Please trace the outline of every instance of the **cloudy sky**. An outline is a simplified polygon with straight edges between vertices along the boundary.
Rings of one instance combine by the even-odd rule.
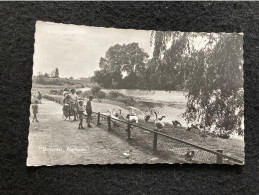
[[[93,76],[94,71],[98,69],[99,58],[104,57],[109,47],[116,44],[126,44],[134,42],[138,42],[140,47],[152,57],[152,48],[150,45],[150,39],[151,31],[135,30],[128,30],[109,28],[96,27],[78,26],[79,25],[61,24],[37,21],[36,25],[35,44],[33,74],[36,75],[40,72],[45,73],[49,73],[57,67],[59,70],[61,77],[69,77],[71,76],[75,78]]]

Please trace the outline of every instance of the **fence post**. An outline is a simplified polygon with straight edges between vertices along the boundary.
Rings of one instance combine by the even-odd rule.
[[[126,124],[129,125],[127,127],[128,139],[131,139],[131,124],[130,123]]]
[[[157,152],[157,132],[154,132],[153,146],[153,154],[156,154]]]
[[[97,121],[97,126],[101,125],[100,120],[100,112],[98,112]]]
[[[108,131],[112,130],[111,129],[111,117],[109,116],[107,117],[108,127]]]
[[[223,156],[218,154],[217,155],[217,164],[222,164],[223,162]],[[221,149],[222,150],[217,150],[217,152],[223,154],[223,150]]]

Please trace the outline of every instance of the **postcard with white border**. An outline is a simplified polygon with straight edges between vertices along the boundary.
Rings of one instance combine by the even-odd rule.
[[[177,163],[208,164],[244,164],[244,105],[243,74],[243,33],[186,32],[122,29],[86,26],[37,21],[36,25],[31,96],[29,138],[27,166],[36,166],[104,164],[151,164],[162,163],[173,164]]]

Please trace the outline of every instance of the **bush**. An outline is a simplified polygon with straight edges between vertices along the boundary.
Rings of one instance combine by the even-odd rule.
[[[123,96],[122,98],[122,96],[118,96],[116,99],[116,101],[119,101],[124,103],[129,106],[134,106],[136,102],[133,97],[127,97]]]
[[[91,90],[90,90],[93,95],[94,95],[101,91],[101,87],[100,86],[96,84],[97,85],[92,86]]]
[[[108,95],[110,99],[115,99],[119,97],[123,97],[125,96],[121,93],[117,91],[110,91]]]
[[[106,93],[102,91],[100,91],[96,93],[95,96],[96,98],[101,99],[105,98],[106,97]]]
[[[51,89],[49,93],[53,95],[63,95],[63,90],[61,89],[62,90]]]
[[[40,84],[47,85],[63,85],[63,83],[60,79],[56,78],[44,78],[43,75],[40,75],[35,78],[35,82]]]
[[[88,97],[93,95],[90,90],[86,91],[85,91],[80,95],[84,98],[90,98]]]

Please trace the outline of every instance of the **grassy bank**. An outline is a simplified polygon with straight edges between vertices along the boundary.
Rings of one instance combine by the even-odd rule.
[[[187,131],[186,128],[180,127],[174,127],[171,123],[167,123],[164,129],[160,130],[160,132],[168,135],[208,149],[215,151],[219,149],[223,149],[225,154],[241,160],[245,159],[244,158],[244,144],[243,140],[214,138],[209,136],[205,138],[201,136],[200,132],[194,131]],[[172,158],[182,159],[184,155],[188,148],[187,146],[159,136],[158,147],[160,152],[159,156],[170,161],[171,157]],[[153,134],[142,130],[135,127],[132,131],[132,137],[134,138],[129,143],[136,148],[144,150],[146,153],[150,154],[152,151],[152,146]],[[125,103],[108,99],[105,99],[100,101],[96,99],[93,102],[94,111],[96,112],[107,113],[107,109],[122,109],[122,114],[124,118],[127,113],[127,106]],[[112,127],[113,130],[112,133],[124,139],[128,138],[127,137],[126,126],[121,123],[119,127]],[[150,120],[150,122],[146,122],[140,119],[139,125],[152,130],[156,129],[153,120]],[[209,153],[204,153],[203,155],[200,151],[199,155],[206,160],[210,159]],[[106,120],[102,122],[101,128],[107,129],[107,124]],[[58,95],[52,95],[54,97],[62,99],[62,96]],[[213,162],[208,161],[209,164]],[[95,123],[97,121],[92,121]]]

